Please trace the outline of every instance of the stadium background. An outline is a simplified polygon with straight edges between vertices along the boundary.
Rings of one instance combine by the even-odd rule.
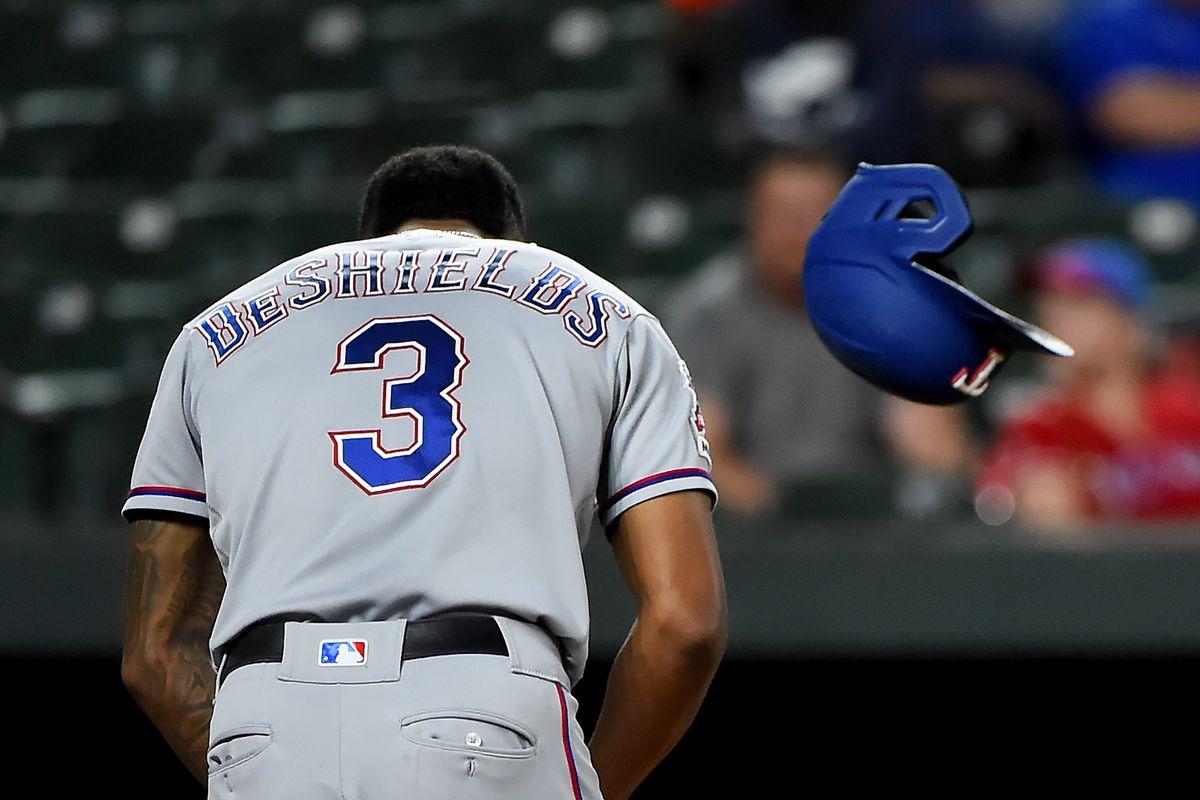
[[[599,0],[577,6],[543,0],[428,0],[346,3],[270,0],[84,2],[0,0],[0,609],[5,682],[40,703],[36,719],[76,768],[101,774],[119,764],[129,796],[186,796],[188,781],[125,696],[118,677],[120,583],[125,530],[117,512],[162,358],[180,324],[244,279],[309,248],[353,237],[357,200],[366,176],[384,157],[409,145],[458,141],[488,148],[511,168],[526,192],[532,239],[580,259],[657,310],[684,276],[739,238],[743,185],[758,140],[836,141],[855,158],[923,157],[944,164],[969,186],[978,233],[956,266],[983,295],[1020,306],[1017,266],[1036,249],[1064,235],[1101,234],[1131,238],[1149,254],[1164,285],[1149,313],[1160,328],[1185,337],[1193,333],[1200,246],[1193,212],[1174,201],[1123,202],[1104,195],[1089,183],[1068,116],[1047,91],[941,92],[906,111],[907,131],[854,128],[853,91],[817,93],[779,118],[764,113],[743,80],[772,26],[740,4]],[[923,514],[896,467],[883,466],[858,475],[796,484],[770,518],[719,522],[732,606],[731,654],[696,729],[640,796],[669,797],[735,768],[762,769],[768,783],[801,769],[832,778],[849,752],[875,759],[930,747],[970,749],[1001,738],[994,726],[1069,707],[1075,729],[1097,713],[1099,685],[1130,678],[1144,698],[1183,682],[1186,660],[1200,649],[1200,541],[1193,530],[1106,528],[1085,539],[1049,539],[1012,526],[984,526],[966,501]],[[601,539],[588,552],[596,630],[594,662],[580,689],[586,717],[594,717],[605,673],[633,609]],[[840,36],[848,11],[872,3],[805,3],[797,38]],[[1062,2],[1025,2],[1028,29],[1050,36]],[[915,723],[937,729],[913,741]]]

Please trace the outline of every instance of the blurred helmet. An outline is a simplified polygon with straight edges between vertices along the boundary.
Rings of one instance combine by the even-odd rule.
[[[842,192],[809,243],[803,281],[807,309],[818,335],[835,357],[855,373],[884,390],[913,401],[944,406],[981,395],[1013,351],[1024,350],[1066,357],[1074,355],[1071,347],[1056,337],[991,305],[961,285],[956,275],[937,261],[967,239],[973,226],[964,197],[946,171],[931,165],[861,166]]]

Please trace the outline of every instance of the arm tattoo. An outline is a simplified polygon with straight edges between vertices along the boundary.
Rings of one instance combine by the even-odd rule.
[[[124,626],[126,680],[138,702],[180,758],[202,783],[206,777],[206,756],[216,677],[210,664],[208,642],[225,587],[224,576],[204,526],[194,524],[146,518],[133,523],[126,589]]]

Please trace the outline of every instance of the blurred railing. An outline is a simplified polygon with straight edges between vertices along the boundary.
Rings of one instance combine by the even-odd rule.
[[[731,609],[731,657],[1088,655],[1193,653],[1200,650],[1200,532],[1195,529],[1111,529],[1076,539],[1053,539],[966,523],[942,525],[762,522],[751,524],[722,520],[720,531]],[[125,530],[121,522],[97,526],[94,519],[37,527],[6,519],[0,530],[0,651],[16,652],[111,653],[118,649]],[[601,535],[596,535],[586,554],[593,621],[593,655],[612,656],[631,624],[635,608]]]

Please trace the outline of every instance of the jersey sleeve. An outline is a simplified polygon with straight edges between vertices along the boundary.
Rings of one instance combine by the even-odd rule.
[[[161,511],[186,514],[207,519],[209,515],[207,504],[199,439],[190,418],[190,404],[186,388],[189,331],[185,330],[174,343],[165,363],[133,470],[130,492],[121,512],[129,520]]]
[[[700,490],[708,493],[716,504],[717,492],[710,474],[711,460],[700,407],[686,366],[656,319],[643,315],[632,322],[617,362],[618,404],[609,437],[598,510],[602,524],[607,527],[629,508],[656,497],[685,490]]]

